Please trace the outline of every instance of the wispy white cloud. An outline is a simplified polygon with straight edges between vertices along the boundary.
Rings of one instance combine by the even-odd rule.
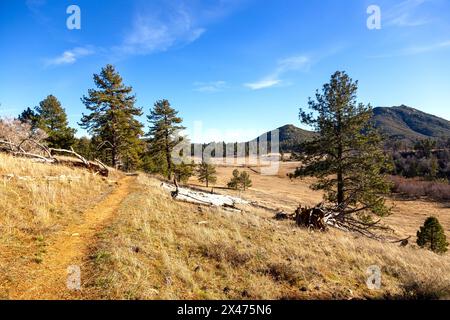
[[[114,48],[120,54],[147,54],[160,51],[165,51],[174,46],[179,45],[185,45],[193,42],[200,38],[206,29],[200,26],[197,20],[196,13],[190,8],[188,8],[181,3],[176,4],[172,2],[169,6],[166,2],[158,9],[151,7],[143,8],[135,14],[131,28],[127,32],[122,44]]]
[[[73,64],[83,57],[95,54],[103,54],[113,60],[119,60],[134,55],[145,55],[157,52],[166,51],[174,47],[180,47],[195,42],[206,32],[206,26],[219,21],[245,4],[249,0],[212,0],[207,3],[200,1],[177,1],[156,0],[152,1],[139,1],[131,20],[122,32],[122,37],[117,43],[101,46],[96,46],[94,51],[91,47],[81,46],[64,52],[58,56],[44,60],[46,66],[55,66]],[[47,5],[47,0],[26,0],[26,5],[33,14],[41,15],[43,6]]]
[[[202,92],[206,92],[210,93],[217,92],[221,91],[227,88],[227,83],[224,81],[214,81],[210,82],[195,82],[194,85],[194,91]]]
[[[60,55],[50,59],[45,60],[45,65],[48,66],[57,66],[64,65],[73,64],[79,59],[86,56],[92,55],[96,52],[90,47],[76,47],[76,48],[69,50],[65,51],[61,54]]]
[[[307,71],[310,67],[312,62],[310,58],[304,55],[294,56],[280,60],[278,61],[276,69],[270,74],[254,82],[246,83],[245,82],[244,86],[253,90],[259,90],[268,88],[276,86],[282,84],[281,76],[286,73],[292,71]]]
[[[126,31],[122,42],[112,48],[113,53],[119,56],[135,55],[137,54],[144,55],[168,50],[172,48],[188,45],[198,40],[206,32],[209,25],[216,23],[238,9],[246,5],[249,0],[221,0],[199,1],[175,1],[155,0],[153,1],[142,1],[134,14],[132,23]]]
[[[422,7],[424,4],[432,2],[432,0],[405,0],[399,3],[398,3],[392,7],[382,14],[383,18],[384,24],[388,26],[405,27],[413,27],[428,24],[434,20],[430,17],[424,16]]]
[[[264,78],[257,81],[256,82],[246,83],[243,85],[252,90],[259,90],[268,88],[279,85],[282,81],[281,80],[268,77],[269,78]]]
[[[448,41],[443,41],[426,45],[420,46],[413,46],[402,49],[392,53],[371,56],[368,58],[389,58],[394,57],[409,56],[426,53],[432,52],[445,49],[450,48],[450,40],[446,40]]]

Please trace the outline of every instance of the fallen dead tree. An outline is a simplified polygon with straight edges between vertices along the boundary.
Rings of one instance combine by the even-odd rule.
[[[4,140],[0,140],[0,151],[10,154],[16,157],[23,157],[31,159],[37,162],[65,165],[69,166],[85,168],[97,174],[107,177],[109,174],[109,168],[100,161],[96,159],[95,161],[89,161],[77,153],[71,148],[71,150],[63,149],[49,148],[43,144],[33,139],[27,137],[18,143],[15,143],[11,141]],[[34,152],[30,152],[23,148],[25,144],[37,146]],[[67,157],[60,157],[61,153],[69,156]],[[41,150],[39,154],[37,150]]]
[[[250,203],[240,198],[224,195],[205,192],[184,187],[180,187],[175,180],[174,183],[170,184],[166,182],[162,182],[161,187],[166,190],[170,192],[173,199],[180,201],[201,205],[222,207],[231,210],[236,210],[241,211],[235,206],[239,204],[245,205]]]

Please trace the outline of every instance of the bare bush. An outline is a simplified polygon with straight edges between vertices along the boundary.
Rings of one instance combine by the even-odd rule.
[[[33,129],[29,123],[25,123],[15,119],[0,119],[0,150],[9,151],[18,151],[30,153],[41,154],[44,150],[39,146],[47,136],[43,130],[39,129]],[[20,150],[15,150],[18,146]]]
[[[57,164],[62,164],[86,168],[91,171],[98,173],[104,176],[108,176],[109,170],[102,162],[96,159],[95,162],[88,161],[73,150],[49,148],[43,140],[47,137],[44,131],[37,129],[33,129],[31,125],[14,119],[0,119],[0,151],[8,153],[14,156],[30,158],[36,161]],[[68,155],[73,158],[63,159],[55,155],[62,154]]]
[[[450,186],[448,183],[432,181],[426,181],[414,179],[408,179],[401,177],[397,176],[393,176],[391,179],[393,186],[392,191],[412,198],[427,197],[439,201],[450,201]]]

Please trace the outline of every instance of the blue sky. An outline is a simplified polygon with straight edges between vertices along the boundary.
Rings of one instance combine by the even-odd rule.
[[[308,98],[337,70],[345,70],[355,79],[359,80],[359,101],[377,106],[408,105],[450,120],[450,0],[320,0],[193,0],[187,1],[115,0],[0,0],[0,116],[15,116],[27,107],[34,107],[49,94],[57,96],[67,111],[71,125],[75,127],[85,109],[79,98],[93,87],[92,75],[108,63],[114,64],[127,85],[133,86],[138,105],[143,107],[146,113],[157,99],[167,98],[179,112],[194,141],[218,140],[241,141],[288,123],[299,125],[297,108],[306,106]],[[81,8],[81,30],[70,30],[66,27],[67,7],[74,4]],[[368,5],[377,5],[381,10],[381,30],[369,30],[366,25]],[[202,131],[194,135],[193,128],[199,126],[200,121],[202,125]],[[80,129],[78,135],[86,133]]]

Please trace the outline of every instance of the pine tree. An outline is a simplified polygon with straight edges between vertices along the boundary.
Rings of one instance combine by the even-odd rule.
[[[445,253],[449,244],[447,243],[446,238],[443,227],[439,222],[437,218],[433,217],[428,217],[423,225],[417,233],[417,243],[420,247],[424,248],[425,247],[434,252],[439,253]]]
[[[244,191],[250,187],[252,186],[252,182],[248,173],[249,172],[244,171],[240,174],[239,178],[239,182],[240,186]]]
[[[439,164],[438,160],[436,156],[432,156],[430,160],[429,176],[430,180],[434,180],[437,178],[439,171]]]
[[[174,166],[174,175],[176,180],[181,182],[185,184],[188,182],[189,178],[193,176],[194,172],[194,166],[196,165],[192,164],[194,163],[188,164],[184,162],[180,162],[182,163]]]
[[[94,146],[91,140],[87,137],[81,137],[80,139],[76,138],[75,141],[73,148],[77,153],[81,155],[85,158],[89,160],[95,160],[93,159],[97,157],[97,154]]]
[[[149,149],[151,157],[162,161],[159,166],[160,172],[166,175],[170,181],[175,167],[172,158],[172,152],[174,148],[180,141],[180,139],[177,135],[178,131],[186,128],[180,125],[183,119],[177,116],[178,112],[170,106],[169,100],[160,100],[155,103],[149,116],[147,116],[150,126],[147,136],[149,137]]]
[[[204,182],[206,183],[206,187],[209,187],[209,183],[216,183],[217,179],[216,174],[216,169],[214,165],[206,163],[207,162],[202,162],[199,166],[197,172],[199,181]]]
[[[141,140],[143,125],[135,118],[142,115],[142,109],[135,106],[136,100],[135,96],[131,94],[133,88],[123,84],[123,79],[112,65],[108,65],[101,70],[100,74],[94,74],[94,82],[98,90],[90,89],[87,96],[83,96],[82,101],[90,112],[81,118],[80,126],[88,131],[98,143],[97,148],[99,152],[104,151],[110,155],[106,162],[116,168],[122,165],[126,170],[136,168],[140,163],[140,156],[143,150],[143,144]]]
[[[239,174],[240,176],[239,170],[235,169],[234,169],[232,173],[232,177],[230,181],[229,181],[227,185],[228,187],[229,188],[237,190],[239,187]]]
[[[228,182],[227,186],[232,189],[239,190],[244,190],[244,191],[248,188],[252,186],[252,182],[250,178],[250,175],[245,171],[239,172],[239,170],[235,169],[232,173],[232,177],[230,181]]]
[[[41,129],[47,133],[48,137],[46,141],[49,147],[56,148],[68,149],[75,143],[75,139],[74,135],[76,131],[75,129],[69,127],[67,117],[65,110],[61,105],[61,104],[55,96],[49,95],[35,108],[36,112],[36,125]],[[27,115],[24,116],[30,117],[32,122],[35,116],[26,110]]]
[[[21,113],[18,117],[18,120],[23,123],[27,123],[30,124],[33,130],[37,128],[37,126],[39,119],[39,115],[32,109],[28,107],[28,108]]]
[[[387,171],[389,163],[381,148],[381,137],[371,124],[372,108],[356,102],[357,86],[359,82],[355,82],[344,72],[337,72],[331,76],[330,82],[324,85],[321,93],[317,91],[314,100],[310,98],[308,103],[309,107],[314,113],[307,113],[300,108],[300,119],[302,123],[313,127],[318,134],[315,138],[302,144],[304,154],[301,158],[302,164],[296,171],[295,176],[313,176],[318,178],[318,182],[312,185],[313,189],[325,191],[325,200],[335,204],[341,215],[356,213],[364,214],[369,213],[374,213],[381,216],[388,214],[390,210],[385,204],[385,200],[381,195],[389,192],[391,186],[386,181],[383,172]]]

